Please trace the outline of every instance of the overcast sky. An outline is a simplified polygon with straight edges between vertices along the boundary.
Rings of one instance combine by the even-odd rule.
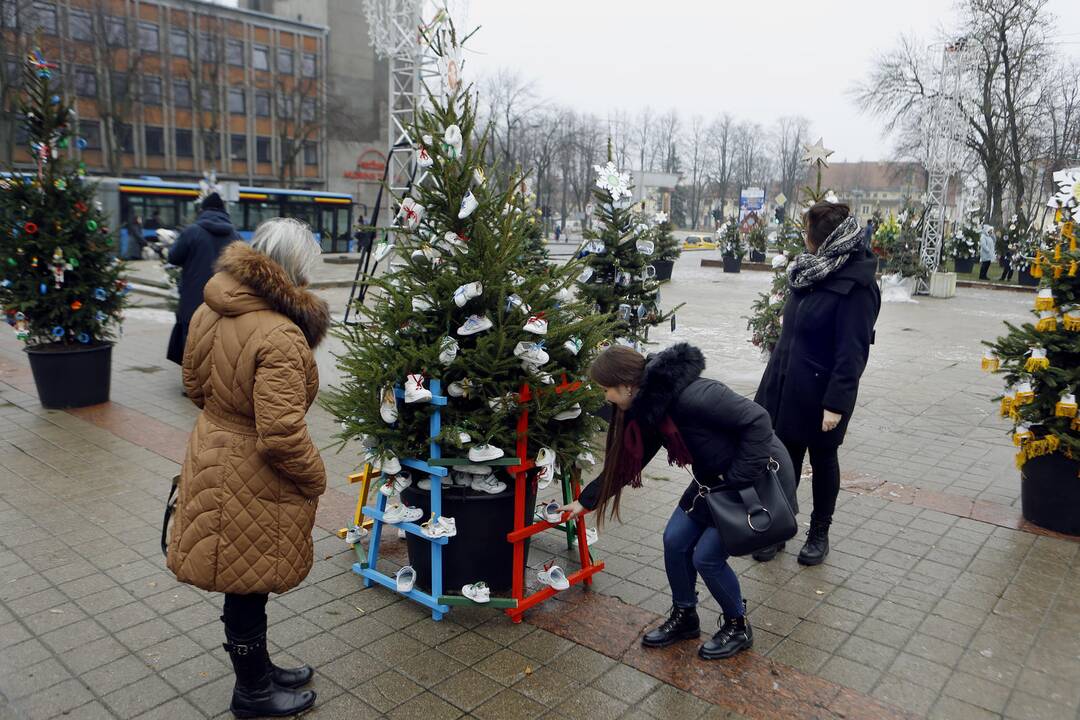
[[[802,114],[811,121],[813,137],[823,136],[827,147],[837,150],[832,160],[889,159],[890,147],[875,119],[862,115],[846,91],[862,79],[876,54],[893,46],[900,34],[913,32],[929,41],[951,20],[953,4],[940,0],[853,0],[732,2],[728,0],[653,0],[647,3],[609,0],[461,0],[451,5],[467,12],[466,27],[482,26],[468,45],[473,50],[466,55],[466,74],[471,77],[506,66],[535,80],[538,96],[604,117],[620,107],[635,112],[647,105],[660,112],[677,107],[685,120],[697,112],[708,117],[724,112],[768,126],[784,114]],[[1053,32],[1068,43],[1059,50],[1080,58],[1080,1],[1050,0],[1049,6],[1059,19]]]

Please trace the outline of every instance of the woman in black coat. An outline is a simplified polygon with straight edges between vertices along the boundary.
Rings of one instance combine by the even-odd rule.
[[[168,344],[166,358],[181,365],[189,324],[194,313],[203,302],[203,293],[205,286],[214,273],[214,266],[223,249],[232,242],[240,239],[225,208],[224,203],[218,193],[212,193],[202,202],[200,214],[194,224],[186,227],[169,250],[167,258],[168,263],[182,268],[179,284],[180,301],[176,314],[176,322]]]
[[[609,427],[604,471],[582,491],[578,500],[561,509],[576,516],[594,509],[602,516],[610,505],[610,514],[618,518],[620,494],[625,486],[640,487],[642,470],[663,445],[667,449],[669,463],[686,468],[691,480],[664,531],[664,560],[673,598],[673,612],[666,622],[643,637],[643,646],[660,647],[699,636],[696,584],[698,574],[724,611],[723,624],[717,633],[698,650],[703,659],[724,659],[752,646],[752,633],[737,577],[726,561],[728,557],[703,496],[713,488],[735,489],[753,484],[765,474],[771,457],[780,464],[779,475],[794,507],[795,481],[791,463],[781,442],[775,437],[766,411],[717,381],[700,377],[705,365],[701,350],[683,343],[646,358],[630,348],[615,345],[601,353],[590,368],[591,379],[602,387],[614,410]]]
[[[807,232],[805,242],[808,253],[798,256],[788,270],[791,293],[784,309],[782,331],[754,399],[768,411],[778,436],[787,448],[799,479],[804,456],[808,450],[813,473],[813,510],[807,540],[797,559],[804,565],[819,565],[829,551],[828,534],[839,491],[838,451],[855,407],[859,382],[867,361],[881,300],[875,276],[877,260],[865,242],[847,205],[821,202],[812,206],[806,214]],[[784,546],[780,545],[754,554],[756,560],[769,560]]]

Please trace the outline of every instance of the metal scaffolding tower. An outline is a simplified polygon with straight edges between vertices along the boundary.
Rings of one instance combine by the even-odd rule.
[[[948,186],[950,179],[960,168],[963,155],[964,127],[961,106],[963,99],[967,49],[964,38],[945,46],[942,56],[938,91],[932,102],[930,118],[927,127],[928,151],[926,165],[928,177],[925,220],[923,226],[920,256],[923,264],[931,274],[938,271],[943,240]],[[928,286],[921,281],[917,292],[928,292]]]

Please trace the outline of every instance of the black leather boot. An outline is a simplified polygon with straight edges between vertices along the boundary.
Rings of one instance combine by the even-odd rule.
[[[700,635],[700,622],[695,608],[686,608],[674,607],[670,616],[660,627],[647,633],[642,639],[642,645],[646,647],[665,647],[684,639],[697,639]]]
[[[784,542],[766,547],[752,553],[752,558],[757,561],[762,562],[766,562],[771,560],[780,552],[785,548],[786,544]]]
[[[230,706],[231,711],[237,718],[270,717],[281,717],[294,715],[313,706],[317,695],[313,690],[299,691],[281,687],[274,682],[266,649],[266,632],[244,638],[233,637],[227,632],[227,636],[230,642],[223,644],[232,662],[236,679]]]
[[[272,680],[279,686],[285,688],[298,688],[307,684],[313,679],[314,671],[312,667],[306,664],[298,668],[280,668],[273,664],[269,657],[265,642],[262,647],[265,654],[265,661],[270,667]],[[220,615],[220,620],[224,623],[226,618]],[[265,625],[258,630],[265,632]]]
[[[742,617],[734,618],[724,618],[724,622],[712,638],[704,643],[699,650],[699,657],[706,660],[724,659],[729,658],[744,650],[751,648],[753,644],[753,632],[745,613]]]
[[[821,564],[829,552],[828,530],[832,519],[818,520],[812,517],[810,528],[807,532],[807,540],[798,556],[798,562],[803,565],[814,566]]]

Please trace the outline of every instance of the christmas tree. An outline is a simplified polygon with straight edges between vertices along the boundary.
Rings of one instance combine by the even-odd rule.
[[[393,466],[395,458],[429,458],[430,379],[438,379],[449,403],[441,409],[443,457],[460,457],[483,446],[485,458],[515,455],[516,423],[521,410],[529,409],[529,454],[551,447],[564,468],[583,454],[602,423],[593,413],[604,402],[601,393],[580,383],[601,341],[611,333],[608,319],[591,313],[591,304],[575,301],[571,287],[581,270],[580,262],[533,273],[526,239],[535,227],[534,215],[525,209],[529,193],[519,173],[510,177],[488,176],[483,167],[486,139],[476,128],[476,101],[468,89],[444,76],[446,95],[429,95],[429,108],[418,109],[412,135],[419,140],[416,162],[427,170],[427,178],[402,199],[390,237],[376,251],[377,256],[395,255],[385,274],[367,279],[376,290],[357,311],[362,322],[337,331],[346,348],[337,360],[345,380],[326,394],[324,403],[342,423],[341,440],[362,439],[370,460]],[[431,44],[438,55],[461,52],[452,25]],[[533,388],[530,401],[521,406],[517,393],[526,382]],[[394,388],[405,388],[404,404],[395,401]]]
[[[656,257],[656,245],[649,227],[636,218],[632,209],[630,174],[620,172],[610,158],[611,150],[609,145],[609,160],[605,166],[595,166],[597,177],[594,191],[595,227],[585,231],[581,255],[586,258],[586,267],[579,276],[580,295],[591,304],[598,315],[613,316],[616,321],[614,336],[617,340],[640,350],[648,340],[648,329],[669,319],[674,311],[664,313],[660,307],[659,282],[655,280],[656,271],[651,263]]]
[[[719,227],[716,234],[722,255],[735,258],[741,260],[745,257],[747,250],[747,245],[739,229],[739,225],[735,217],[732,217]]]
[[[955,227],[953,233],[946,241],[943,249],[945,257],[950,257],[956,260],[966,260],[978,257],[981,231],[979,219],[980,211],[976,209],[969,212],[963,222]]]
[[[782,324],[783,311],[790,292],[786,267],[796,256],[806,251],[804,239],[806,232],[801,215],[794,219],[785,219],[777,236],[779,253],[772,258],[773,278],[768,293],[760,293],[752,308],[752,315],[747,317],[747,328],[751,333],[750,342],[767,356],[772,352],[779,340]],[[817,169],[815,187],[804,186],[802,190],[803,199],[800,204],[804,211],[814,204],[823,200],[836,201],[831,191],[822,188],[822,169],[827,166],[827,158],[833,151],[825,149],[820,138],[815,145],[804,145],[804,161]]]
[[[899,274],[905,278],[914,277],[928,279],[928,272],[921,260],[920,254],[922,229],[929,206],[919,207],[910,199],[906,199],[901,211],[898,215],[894,224],[887,223],[881,226],[878,232],[885,231],[880,239],[879,243],[886,259],[884,274]],[[878,240],[876,232],[874,240]]]
[[[673,237],[671,221],[667,213],[660,211],[653,216],[653,240],[655,245],[654,254],[656,260],[665,261],[676,261],[681,254],[681,244]]]
[[[65,150],[73,140],[81,146],[86,142],[72,134],[73,108],[60,94],[62,85],[53,79],[56,67],[35,50],[27,59],[24,69],[24,95],[20,103],[21,121],[37,164],[36,172],[24,175],[12,169],[0,182],[0,306],[19,339],[36,346],[50,343],[96,345],[113,340],[127,292],[126,282],[119,277],[123,266],[114,258],[114,240],[94,196],[94,186],[84,178],[84,167],[65,158]]]
[[[990,349],[982,361],[983,369],[1004,373],[1007,386],[1005,394],[999,398],[1002,415],[1013,420],[1012,438],[1019,449],[1016,460],[1019,468],[1032,458],[1057,453],[1073,459],[1080,457],[1080,425],[1075,394],[1080,384],[1080,284],[1077,219],[1080,214],[1080,169],[1054,173],[1057,191],[1049,203],[1056,209],[1055,226],[1049,251],[1035,250],[1031,265],[1032,275],[1042,278],[1031,309],[1036,320],[1019,326],[1007,322],[1008,333],[987,345]]]

